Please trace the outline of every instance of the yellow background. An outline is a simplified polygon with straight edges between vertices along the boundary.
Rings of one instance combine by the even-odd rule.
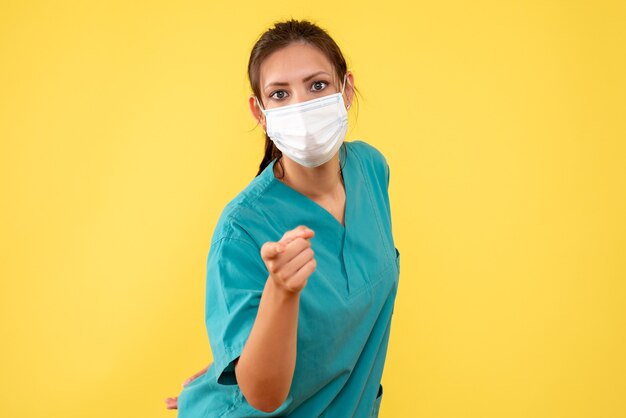
[[[329,1],[303,2],[262,0],[243,5],[238,2],[2,2],[0,12],[1,362],[0,415],[8,417],[176,417],[165,408],[164,397],[178,395],[183,380],[212,361],[204,320],[205,263],[211,234],[222,208],[254,177],[262,156],[263,133],[248,113],[246,67],[250,50],[257,37],[277,19],[309,18],[328,30],[342,48],[362,95],[352,110],[347,140],[362,139],[381,149],[390,163],[394,235],[402,256],[402,271],[384,377],[381,417],[626,417],[626,82],[626,7],[624,1],[489,1],[395,2]]]

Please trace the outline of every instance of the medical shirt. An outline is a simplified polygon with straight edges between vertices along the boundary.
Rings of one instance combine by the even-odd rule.
[[[339,151],[346,195],[345,227],[323,207],[276,178],[273,169],[276,158],[232,200],[225,207],[214,230],[207,259],[205,323],[214,360],[208,371],[186,386],[178,397],[178,418],[230,417],[377,417],[383,392],[381,381],[388,344],[400,269],[400,254],[394,243],[388,193],[389,167],[383,154],[373,146],[361,140],[345,141]],[[246,401],[237,383],[233,362],[240,356],[254,323],[263,290],[269,273],[260,255],[261,246],[268,241],[279,241],[284,233],[303,224],[316,232],[310,240],[316,259],[316,268],[300,293],[296,363],[290,391],[284,403],[274,412],[258,411]]]

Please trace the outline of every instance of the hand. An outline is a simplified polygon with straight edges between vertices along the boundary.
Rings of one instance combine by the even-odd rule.
[[[182,384],[183,388],[189,384],[189,383],[197,378],[203,374],[207,371],[211,364],[210,362],[210,364],[201,370],[185,380]],[[168,409],[178,409],[178,396],[174,397],[169,397],[165,399],[166,407]]]
[[[281,289],[289,293],[297,294],[304,288],[309,277],[316,267],[316,262],[309,238],[314,237],[314,232],[305,226],[301,225],[296,228],[286,232],[278,242],[265,242],[261,248],[261,256],[270,274],[270,279]]]

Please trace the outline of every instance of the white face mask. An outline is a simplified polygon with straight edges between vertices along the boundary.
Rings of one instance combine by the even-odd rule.
[[[343,97],[346,79],[344,75],[344,81],[341,93],[336,93],[307,101],[270,109],[263,109],[255,95],[257,103],[265,116],[267,125],[267,134],[281,152],[301,165],[308,167],[316,167],[330,160],[342,145],[348,126],[348,116]]]

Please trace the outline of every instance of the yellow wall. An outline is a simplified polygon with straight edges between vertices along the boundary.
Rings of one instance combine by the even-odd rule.
[[[626,125],[626,29],[626,7],[624,1],[458,1],[367,4],[361,1],[285,2],[266,0],[240,7],[238,2],[91,2],[2,1],[0,8],[0,310],[1,314],[0,415],[8,417],[176,417],[164,407],[163,398],[178,395],[182,381],[212,360],[203,320],[205,262],[211,234],[223,206],[253,178],[261,158],[262,134],[248,112],[247,57],[255,39],[275,20],[291,17],[312,19],[329,30],[345,53],[362,94],[352,112],[348,140],[363,139],[382,150],[391,165],[391,195],[395,238],[402,255],[402,272],[383,384],[382,417],[626,417]]]

